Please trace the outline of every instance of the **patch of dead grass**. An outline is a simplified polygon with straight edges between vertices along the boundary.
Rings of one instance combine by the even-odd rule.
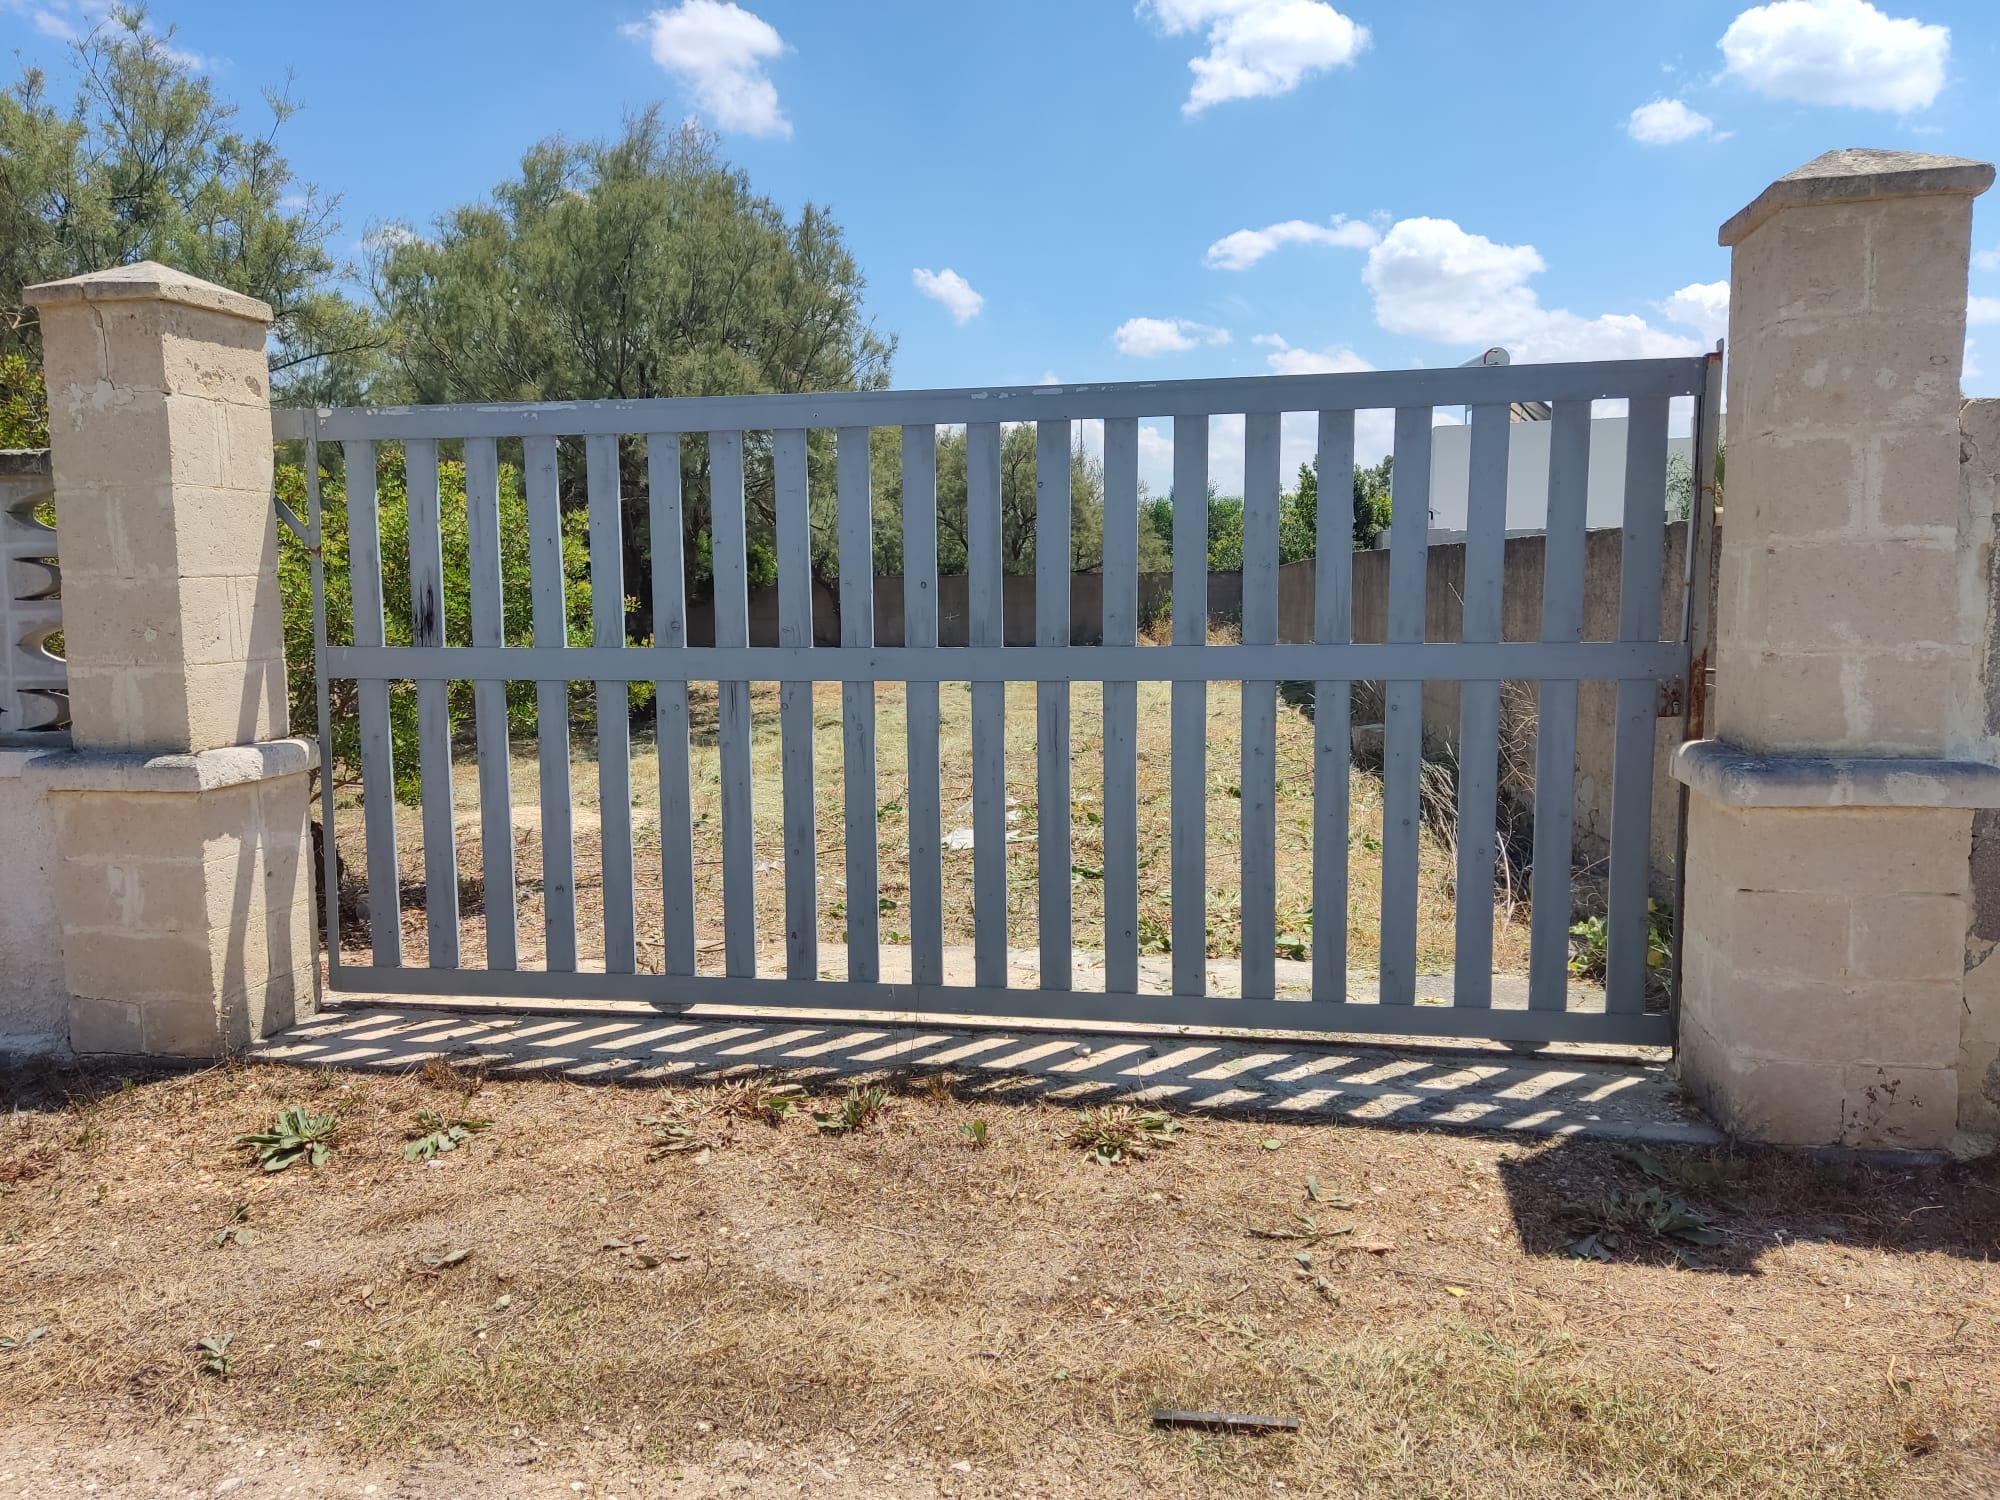
[[[830,1137],[803,1118],[726,1130],[741,1084],[666,1091],[489,1080],[474,1097],[494,1125],[431,1167],[404,1161],[409,1113],[434,1099],[440,1080],[239,1067],[137,1084],[94,1105],[95,1150],[79,1150],[76,1114],[58,1096],[20,1099],[10,1151],[43,1153],[49,1166],[0,1198],[0,1335],[46,1324],[48,1336],[0,1356],[0,1408],[24,1428],[196,1445],[222,1423],[325,1447],[339,1465],[451,1453],[462,1466],[501,1465],[532,1436],[562,1454],[605,1440],[656,1488],[679,1466],[715,1466],[727,1452],[842,1454],[897,1493],[1247,1494],[1495,1495],[1854,1496],[1941,1493],[1942,1478],[2000,1446],[2000,1292],[1989,1261],[2000,1218],[1997,1169],[1831,1178],[1788,1157],[1755,1157],[1730,1224],[1734,1274],[1698,1275],[1660,1263],[1582,1263],[1561,1255],[1553,1204],[1619,1178],[1609,1147],[1249,1120],[1193,1119],[1172,1149],[1110,1168],[1064,1146],[1076,1111],[985,1091],[969,1081],[911,1083],[868,1129]],[[267,1176],[246,1170],[228,1140],[293,1099],[340,1114],[339,1148],[328,1167]],[[1152,1430],[1151,1406],[1263,1411],[1300,1417],[1297,1437],[1261,1439]],[[711,1153],[648,1159],[640,1116],[674,1113],[718,1126]],[[1354,1232],[1301,1244],[1250,1235],[1299,1211]],[[232,1333],[232,1378],[199,1375],[194,1341]],[[215,1242],[244,1202],[253,1243]],[[959,1125],[986,1120],[988,1149],[964,1151]]]

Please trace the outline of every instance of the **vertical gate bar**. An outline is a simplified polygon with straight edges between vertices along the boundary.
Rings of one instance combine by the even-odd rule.
[[[1387,682],[1384,693],[1384,765],[1380,1001],[1385,1004],[1414,1004],[1416,979],[1422,760],[1422,681]],[[1423,642],[1425,635],[1428,519],[1433,411],[1426,407],[1397,408],[1394,421],[1387,639],[1391,642]]]
[[[880,973],[875,683],[871,682],[843,682],[843,755],[846,845],[848,979],[853,982],[876,982]],[[867,427],[850,427],[837,430],[836,463],[841,634],[843,647],[870,647],[874,639],[871,434]]]
[[[636,967],[635,902],[629,742],[629,690],[624,680],[605,680],[595,684],[596,744],[598,763],[603,948],[606,973],[633,973]],[[594,646],[621,649],[625,643],[624,590],[619,437],[602,433],[586,437],[586,475]]]
[[[1171,771],[1170,786],[1171,936],[1173,992],[1177,997],[1206,995],[1206,681],[1176,682],[1171,687]],[[1205,645],[1208,617],[1207,499],[1210,417],[1199,415],[1174,418],[1172,639],[1178,645]]]
[[[458,892],[452,783],[449,683],[431,678],[416,683],[421,807],[426,878],[426,924],[429,968],[456,968],[459,964]],[[407,521],[411,577],[412,644],[421,648],[445,645],[445,608],[441,543],[438,445],[435,439],[410,439],[405,442]]]
[[[685,680],[656,683],[656,744],[658,760],[663,918],[663,971],[669,975],[694,975],[696,960],[694,917],[688,698]],[[686,627],[680,433],[653,433],[647,437],[649,513],[655,647],[686,649]]]
[[[939,683],[906,683],[907,800],[912,980],[919,985],[943,983],[940,766],[939,759]],[[904,644],[913,649],[934,650],[938,647],[936,429],[928,424],[902,428],[902,491],[905,615]]]
[[[482,911],[486,935],[486,967],[510,971],[518,967],[515,878],[506,682],[497,678],[474,682],[483,879]],[[505,645],[496,439],[476,437],[465,439],[464,458],[466,490],[471,643],[476,646],[495,647]]]
[[[1336,1003],[1345,1001],[1348,923],[1351,736],[1351,682],[1339,679],[1318,680],[1314,689],[1314,754],[1312,998]],[[1351,500],[1355,424],[1353,411],[1331,410],[1318,413],[1316,477],[1321,499],[1316,511],[1315,643],[1343,646],[1351,640],[1353,541]]]
[[[787,681],[780,686],[784,866],[786,893],[786,973],[791,980],[815,980],[818,970],[813,682]],[[775,524],[778,559],[779,644],[805,649],[813,645],[813,614],[807,432],[801,428],[773,432]]]
[[[743,681],[718,682],[718,742],[723,846],[725,971],[731,977],[756,977],[755,876],[749,684]],[[743,432],[736,430],[710,433],[711,512],[715,637],[718,647],[748,646],[747,567]]]
[[[1136,995],[1138,983],[1137,756],[1137,682],[1129,681],[1103,684],[1103,868],[1106,992]],[[1133,646],[1137,639],[1138,426],[1135,418],[1106,419],[1103,438],[1103,644]]]
[[[1717,540],[1714,525],[1724,343],[1719,339],[1714,350],[1704,357],[1702,378],[1694,395],[1692,492],[1682,579],[1683,595],[1679,638],[1683,646],[1685,688],[1679,738],[1682,742],[1706,736],[1709,723],[1708,679],[1713,621],[1709,605]],[[1668,978],[1668,1019],[1675,1035],[1679,1034],[1685,931],[1689,789],[1682,783],[1674,794],[1674,938]]]
[[[312,590],[316,716],[320,754],[319,782],[322,874],[325,905],[322,910],[330,987],[338,989],[341,964],[339,862],[334,820],[332,732],[329,683],[326,672],[328,646],[324,570],[325,537],[320,486],[317,416],[311,417],[304,442],[307,518],[311,549],[310,573]]]
[[[1576,680],[1542,680],[1538,688],[1530,970],[1530,1009],[1561,1010],[1567,1007],[1568,943],[1572,914],[1572,864],[1578,688]],[[1542,639],[1551,643],[1581,640],[1591,405],[1587,399],[1555,402],[1551,438],[1549,496],[1544,555]]]
[[[1649,944],[1648,906],[1658,685],[1651,681],[1623,680],[1617,684],[1612,809],[1608,874],[1606,1008],[1609,1013],[1639,1014],[1644,1010]],[[1629,407],[1620,572],[1620,640],[1656,641],[1660,638],[1664,556],[1665,481],[1669,400],[1662,397],[1631,399]]]
[[[1241,686],[1240,845],[1241,899],[1241,994],[1246,1000],[1275,997],[1276,780],[1275,776],[1277,683],[1245,681]],[[1242,641],[1247,645],[1276,645],[1278,632],[1280,413],[1250,413],[1245,417]]]
[[[372,962],[377,967],[401,967],[403,962],[400,921],[400,874],[395,821],[395,783],[388,682],[363,680],[356,682],[361,759]],[[378,508],[377,454],[373,441],[347,441],[343,449],[348,508],[349,551],[354,641],[358,647],[381,647],[385,642],[385,608]]]
[[[1037,846],[1039,885],[1040,989],[1073,989],[1072,858],[1069,683],[1048,681],[1037,683]],[[1036,640],[1042,647],[1066,647],[1070,644],[1071,536],[1071,424],[1066,420],[1036,423]]]
[[[362,682],[353,685],[362,746],[362,817],[368,848],[368,942],[376,968],[402,968],[402,867],[396,855],[396,745],[388,716],[388,682]],[[348,577],[354,589],[354,645],[382,645],[382,524],[376,501],[376,446],[370,442],[345,442],[340,446],[348,477]]]
[[[1491,1006],[1497,813],[1499,681],[1461,681],[1457,801],[1458,839],[1456,881],[1454,1005],[1474,1010]],[[1474,407],[1471,417],[1467,526],[1461,639],[1466,642],[1496,642],[1501,637],[1507,476],[1511,431],[1510,407],[1494,404]]]
[[[1008,980],[1008,909],[1006,889],[1005,683],[976,681],[971,685],[973,778],[975,981],[980,987],[1006,987]],[[1004,646],[1004,627],[1000,492],[1000,426],[992,422],[967,425],[968,639],[971,646]]]
[[[569,748],[569,692],[567,680],[539,680],[536,684],[545,933],[545,968],[550,972],[574,972],[576,967],[573,829]],[[524,439],[524,477],[529,522],[533,640],[538,649],[567,648],[567,608],[558,481],[558,447],[554,437],[532,436]]]

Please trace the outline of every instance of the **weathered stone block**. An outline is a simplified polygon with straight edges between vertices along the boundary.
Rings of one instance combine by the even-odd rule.
[[[231,1027],[214,998],[205,995],[166,998],[141,1008],[147,1054],[154,1056],[197,1059],[217,1058],[231,1050]]]
[[[1718,985],[1705,1017],[1712,1032],[1742,1057],[1846,1066],[1860,1064],[1925,1068],[1950,1066],[1957,1054],[1959,1035],[1959,991],[1955,978],[1931,982],[1818,980],[1760,974],[1739,976]]]
[[[81,1055],[140,1055],[148,1052],[141,1007],[134,1003],[86,997],[71,997],[68,1008],[69,1040],[72,1050]]]
[[[1959,895],[1914,895],[1886,894],[1857,903],[1852,945],[1852,966],[1858,976],[1886,980],[1961,981],[1964,973],[1967,902]]]
[[[1863,898],[1890,892],[1963,896],[1967,886],[1971,812],[1957,808],[1906,808],[1751,809],[1725,807],[1705,800],[1691,813],[1691,849],[1696,826],[1701,829],[1703,883],[1714,879],[1729,889],[1837,893]]]
[[[65,911],[65,974],[73,996],[138,1001],[213,992],[213,971],[209,932],[123,932],[113,929],[72,927]]]
[[[1747,889],[1737,889],[1728,895],[1728,965],[1738,975],[1782,976],[1791,979],[1810,977],[1837,982],[1847,980],[1850,924],[1856,913],[1848,895]]]
[[[1890,434],[1874,440],[1867,455],[1866,484],[1875,524],[1887,528],[1920,527],[1937,528],[1955,545],[1960,512],[1958,488],[1959,446],[1956,424],[1940,423],[1933,431],[1915,430]]]
[[[1970,645],[1952,648],[1908,648],[1892,654],[1875,653],[1862,658],[1850,671],[1850,693],[1856,704],[1858,725],[1857,746],[1878,754],[1939,755],[1948,751],[1962,695],[1973,676]]]
[[[1730,525],[1745,524],[1766,537],[1798,539],[1851,530],[1862,518],[1863,468],[1860,444],[1846,434],[1774,439],[1751,434],[1729,445]]]
[[[1875,1066],[1859,1065],[1845,1069],[1841,1079],[1843,1094],[1843,1144],[1875,1147],[1933,1148],[1950,1142],[1956,1134],[1958,1075],[1952,1067]]]
[[[1934,195],[1881,204],[1874,213],[1870,227],[1869,312],[1877,318],[1901,319],[1914,315],[1965,318],[1973,201],[1969,195]]]
[[[1747,749],[1774,753],[1807,752],[1854,744],[1844,679],[1846,661],[1840,654],[1791,652],[1781,655],[1764,651],[1743,632],[1719,633],[1715,734]]]

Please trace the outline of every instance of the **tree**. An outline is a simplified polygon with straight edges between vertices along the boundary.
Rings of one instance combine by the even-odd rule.
[[[79,92],[67,109],[50,102],[44,73],[29,67],[0,97],[0,444],[35,447],[47,443],[38,321],[19,299],[23,286],[151,258],[265,301],[274,308],[272,370],[278,389],[293,400],[353,399],[366,383],[380,339],[368,314],[335,289],[341,270],[327,249],[339,200],[297,182],[275,139],[296,108],[284,92],[266,92],[271,124],[259,135],[237,128],[237,107],[217,98],[209,81],[148,26],[144,9],[119,9],[73,47]]]
[[[1294,489],[1280,494],[1279,562],[1307,560],[1317,554],[1318,499],[1316,462],[1301,463]],[[1391,456],[1386,455],[1375,465],[1353,467],[1353,546],[1357,551],[1371,547],[1389,524]],[[1243,566],[1244,510],[1242,498],[1221,494],[1212,483],[1206,494],[1206,512],[1208,568],[1212,571],[1240,571]],[[1174,499],[1169,497],[1142,497],[1142,532],[1150,532],[1171,567]]]
[[[378,234],[373,280],[406,396],[421,402],[555,401],[870,389],[887,385],[895,341],[878,333],[862,311],[864,279],[828,211],[808,203],[793,220],[718,156],[715,138],[690,124],[668,131],[655,107],[629,121],[620,138],[595,142],[545,141],[526,153],[519,176],[498,186],[488,200],[452,209],[423,237],[401,226]],[[696,437],[682,445],[684,554],[697,584],[711,554],[707,443]],[[767,435],[753,435],[745,458],[752,571],[763,571],[775,557],[774,489]],[[810,447],[814,569],[828,577],[836,550],[832,434],[814,433]],[[646,468],[630,442],[623,450],[627,578],[647,576]],[[633,633],[651,633],[651,600],[641,596],[630,613]],[[581,504],[580,488],[565,474],[565,505]]]
[[[1000,457],[1001,563],[1005,575],[1030,575],[1036,571],[1036,483],[1037,427],[1029,422],[1002,426]],[[945,429],[937,437],[938,570],[943,576],[967,572],[969,541],[967,462],[967,435],[963,429]],[[1071,514],[1070,571],[1095,573],[1103,567],[1103,465],[1072,441],[1069,468]]]
[[[1355,550],[1370,549],[1390,522],[1390,478],[1394,455],[1385,455],[1375,466],[1354,465],[1352,496],[1352,537]],[[1281,560],[1290,561],[1315,555],[1318,519],[1317,462],[1301,464],[1295,489],[1282,497],[1280,532]]]

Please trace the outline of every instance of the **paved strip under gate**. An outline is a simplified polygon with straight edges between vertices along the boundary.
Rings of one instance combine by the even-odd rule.
[[[1138,1026],[1244,1027],[1594,1044],[1671,1044],[1673,1017],[1650,1004],[1649,855],[1660,686],[1687,673],[1686,629],[1661,631],[1663,521],[1672,402],[1692,399],[1702,472],[1713,450],[1714,360],[1687,358],[1130,384],[275,412],[274,433],[306,447],[310,537],[319,538],[321,465],[337,462],[346,494],[352,638],[330,639],[321,555],[313,553],[321,749],[332,766],[329,683],[354,683],[363,790],[370,953],[328,953],[333,992],[694,1005],[767,1006]],[[1318,508],[1314,640],[1279,643],[1276,596],[1284,419],[1311,420],[1317,469],[1342,496],[1356,455],[1357,414],[1388,409],[1394,429],[1387,641],[1352,642],[1352,521],[1343,503]],[[1206,505],[1173,527],[1172,645],[1136,641],[1139,457],[1144,420],[1171,423],[1174,494],[1207,496],[1213,419],[1241,417],[1244,589],[1241,644],[1208,642]],[[1500,688],[1517,680],[1537,688],[1531,943],[1524,1005],[1501,1002],[1491,972]],[[1573,1005],[1568,975],[1579,682],[1615,682],[1617,706],[1602,1005]],[[627,716],[597,718],[602,921],[578,929],[569,729],[571,683],[594,683],[595,703],[622,703],[633,682],[654,685],[659,721],[659,865],[637,867]],[[1456,968],[1448,1007],[1418,1005],[1424,683],[1462,683],[1455,792]],[[1311,998],[1285,1002],[1277,989],[1277,685],[1293,680],[1315,691]],[[1349,696],[1356,681],[1385,685],[1379,979],[1367,1001],[1348,992]],[[1141,989],[1136,812],[1139,682],[1171,683],[1170,773],[1171,994]],[[1552,412],[1539,639],[1501,640],[1501,587],[1512,415],[1532,403]],[[1071,683],[1103,683],[1103,988],[1079,989],[1074,968]],[[875,683],[907,684],[910,975],[882,974]],[[1432,430],[1440,408],[1463,408],[1471,429],[1462,624],[1456,640],[1429,639],[1425,597]],[[1594,401],[1626,403],[1619,625],[1615,640],[1583,640],[1583,564]],[[1034,684],[1036,723],[1035,979],[1010,976],[1005,696],[1008,683]],[[699,973],[689,772],[689,682],[717,683],[723,974]],[[842,683],[844,975],[821,974],[811,684]],[[784,953],[775,966],[757,929],[750,683],[781,684]],[[520,966],[507,684],[533,684],[538,732],[545,963]],[[1004,646],[1002,444],[1007,424],[1034,425],[1035,646]],[[1072,455],[1078,421],[1102,422],[1104,644],[1071,645]],[[480,794],[484,966],[461,964],[451,688],[472,683]],[[967,890],[942,882],[938,683],[971,684],[973,864]],[[897,430],[907,646],[874,644],[874,429]],[[962,428],[969,646],[938,647],[939,427]],[[415,764],[423,865],[426,961],[404,958],[396,790]],[[751,646],[746,611],[753,519],[768,519],[780,601],[779,645]],[[1207,985],[1211,885],[1237,897],[1240,995],[1221,1005]],[[837,552],[840,646],[812,645],[814,499]],[[1210,771],[1234,772],[1241,812],[1234,871],[1207,868]],[[564,514],[588,519],[590,644],[569,641]],[[1242,694],[1240,765],[1211,767],[1205,736],[1210,688]],[[686,546],[707,540],[716,644],[688,645]],[[972,908],[976,943],[970,984],[946,980],[942,916],[947,900]],[[639,879],[661,883],[660,972],[639,967],[635,894]],[[508,582],[500,520],[502,490],[524,502],[531,566]],[[383,576],[384,510],[407,527],[408,580]],[[443,539],[463,505],[464,598],[448,597]],[[532,639],[508,640],[502,595],[525,585],[533,601]],[[654,642],[627,644],[625,597],[649,589]],[[399,449],[404,490],[396,506],[378,482]],[[651,580],[624,572],[642,529]],[[444,457],[462,465],[462,497],[441,484]],[[334,776],[322,777],[324,826],[335,827]],[[325,887],[337,890],[336,838],[325,839]]]
[[[792,1015],[662,1017],[643,1008],[522,1011],[469,1001],[454,1008],[429,1008],[384,997],[375,1003],[355,999],[253,1047],[252,1058],[299,1066],[405,1071],[433,1057],[485,1068],[496,1076],[557,1076],[583,1081],[670,1085],[759,1071],[828,1084],[892,1072],[953,1072],[971,1088],[1079,1105],[1125,1098],[1146,1099],[1184,1110],[1262,1113],[1309,1122],[1334,1120],[1704,1146],[1722,1143],[1722,1135],[1685,1105],[1660,1061],[1563,1057],[1518,1058],[1504,1052],[1259,1038],[1007,1029],[925,1024],[904,1016],[860,1025]]]

